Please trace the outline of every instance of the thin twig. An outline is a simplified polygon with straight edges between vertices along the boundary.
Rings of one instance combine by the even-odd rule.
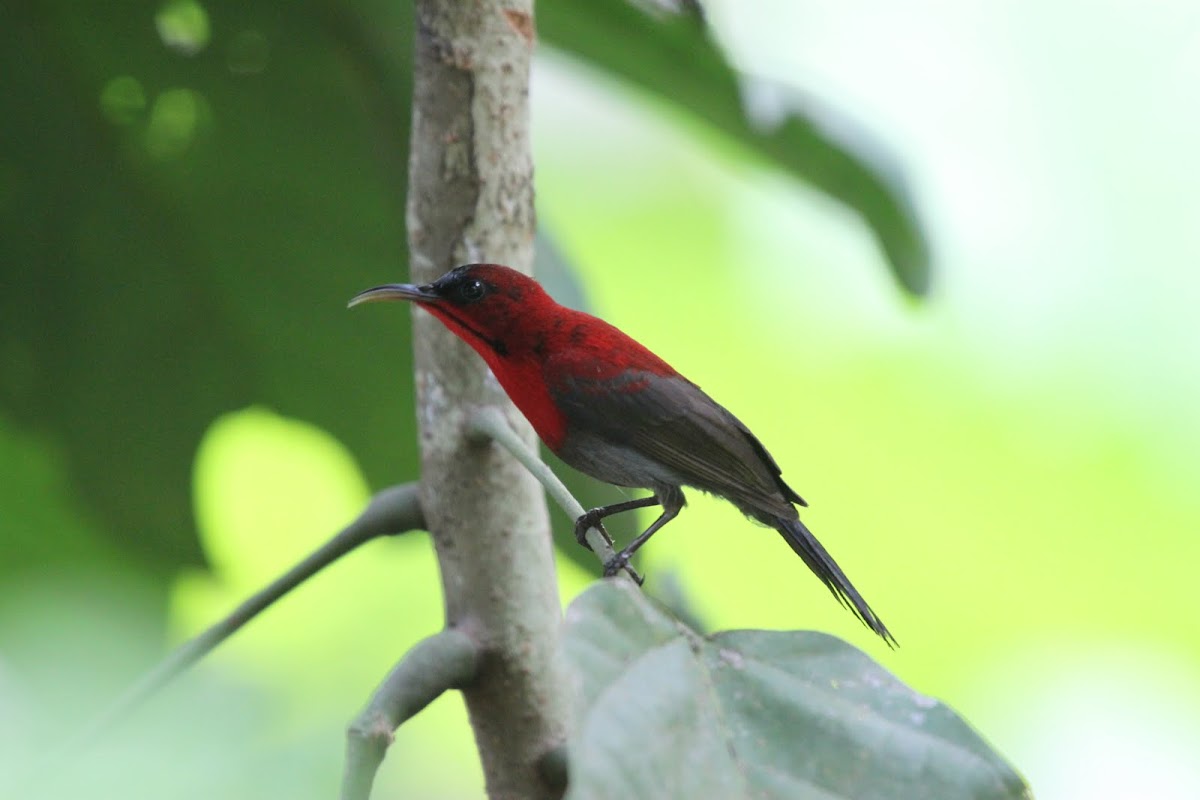
[[[276,580],[246,600],[227,616],[170,653],[151,671],[119,697],[103,712],[81,727],[58,749],[75,752],[121,721],[150,697],[214,649],[247,623],[294,588],[324,568],[368,541],[385,535],[395,535],[422,528],[424,524],[415,482],[383,490],[373,497],[364,511],[343,530]]]
[[[520,438],[508,423],[502,412],[497,407],[485,407],[477,410],[471,419],[469,432],[472,437],[490,439],[503,447],[527,469],[543,486],[555,503],[574,521],[585,513],[582,506],[539,455]],[[611,543],[598,527],[590,527],[585,535],[589,546],[603,564],[608,564],[615,556]],[[629,577],[640,585],[641,580],[636,571],[627,563],[624,568]]]
[[[346,763],[342,786],[341,800],[367,800],[378,769],[393,738],[394,731],[447,690],[461,688],[475,678],[480,658],[480,648],[468,635],[456,629],[448,628],[423,640],[410,649],[373,694],[366,707],[347,729]]]

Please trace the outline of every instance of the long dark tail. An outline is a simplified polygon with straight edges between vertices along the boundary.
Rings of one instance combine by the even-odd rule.
[[[841,604],[851,610],[869,628],[881,637],[892,647],[897,646],[897,642],[885,625],[861,596],[831,556],[801,521],[782,518],[776,518],[773,525],[804,562],[822,581]]]

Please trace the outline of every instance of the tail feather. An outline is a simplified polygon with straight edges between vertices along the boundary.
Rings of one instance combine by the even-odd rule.
[[[864,624],[887,642],[890,647],[897,647],[897,642],[885,625],[865,601],[830,555],[803,523],[798,520],[779,518],[773,521],[773,525],[804,562],[822,581],[840,603],[854,613]]]

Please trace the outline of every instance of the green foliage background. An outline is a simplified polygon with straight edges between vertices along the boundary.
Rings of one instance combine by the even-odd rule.
[[[948,700],[1026,773],[1039,797],[1191,797],[1200,791],[1200,632],[1196,620],[1200,348],[1196,165],[1188,156],[1200,123],[1187,101],[1200,69],[1192,44],[1200,19],[1184,2],[1140,13],[1114,6],[1082,11],[1069,2],[855,7],[768,2],[712,4],[713,25],[743,67],[833,100],[897,150],[930,228],[938,264],[931,297],[915,305],[886,274],[881,248],[859,218],[787,176],[786,167],[647,91],[548,50],[539,59],[533,97],[539,210],[597,311],[654,348],[755,428],[813,507],[808,519],[903,644],[884,652],[767,533],[722,504],[698,497],[641,562],[653,577],[676,569],[695,609],[712,627],[818,627],[858,643],[918,689]],[[88,715],[155,658],[163,629],[175,641],[202,627],[352,517],[372,488],[412,478],[415,462],[405,309],[342,310],[355,290],[403,276],[403,179],[408,34],[405,5],[205,3],[204,7],[113,2],[100,15],[68,3],[15,2],[0,12],[0,74],[4,74],[0,167],[0,681],[0,786],[70,722]],[[96,750],[66,782],[100,796],[330,796],[340,764],[342,726],[401,652],[440,625],[435,563],[425,541],[379,542],[303,588]],[[424,797],[479,796],[480,778],[460,703],[447,697],[402,731],[381,779],[386,791]],[[560,557],[564,602],[590,580],[566,555]],[[570,4],[546,2],[545,14],[571,14]]]

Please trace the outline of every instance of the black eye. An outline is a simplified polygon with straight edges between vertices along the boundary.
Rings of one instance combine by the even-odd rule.
[[[459,286],[458,294],[461,300],[468,303],[477,301],[483,298],[486,293],[486,286],[481,280],[473,279],[464,282]]]

